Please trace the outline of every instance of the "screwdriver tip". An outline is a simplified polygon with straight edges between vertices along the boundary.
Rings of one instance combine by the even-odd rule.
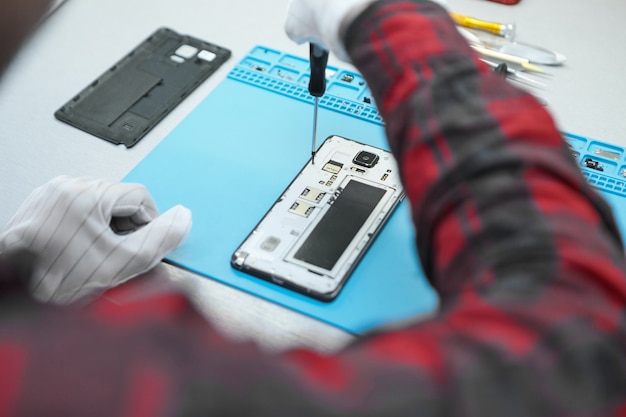
[[[315,163],[315,151],[313,151],[312,154],[312,159],[311,159],[313,166]]]

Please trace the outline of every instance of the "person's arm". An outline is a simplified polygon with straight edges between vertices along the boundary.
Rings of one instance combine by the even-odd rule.
[[[419,382],[415,391],[428,392],[428,400],[413,399],[416,412],[438,408],[441,414],[485,415],[528,415],[617,414],[626,401],[625,313],[626,297],[624,250],[609,207],[584,179],[547,111],[530,95],[512,87],[479,62],[442,8],[427,1],[397,1],[376,3],[346,29],[346,51],[371,88],[386,125],[387,135],[401,168],[416,227],[420,259],[427,275],[441,298],[441,315],[424,325],[379,337],[361,348],[369,354],[405,364],[405,372],[412,367]]]
[[[455,293],[467,285],[490,284],[495,277],[505,278],[499,268],[510,269],[536,261],[550,269],[525,270],[525,274],[547,282],[571,278],[566,272],[594,272],[600,277],[617,273],[622,276],[623,252],[619,235],[608,206],[586,183],[548,112],[528,94],[511,86],[483,65],[452,26],[447,13],[433,3],[394,1],[364,15],[347,30],[347,51],[368,82],[385,121],[388,138],[401,167],[417,230],[420,256],[428,277],[442,294]],[[597,262],[581,268],[576,251],[598,255]],[[589,285],[574,279],[566,284]],[[618,268],[602,268],[607,263]]]

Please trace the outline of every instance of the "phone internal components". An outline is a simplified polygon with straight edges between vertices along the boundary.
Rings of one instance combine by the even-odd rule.
[[[361,151],[354,157],[353,162],[358,165],[362,166],[366,168],[372,168],[377,164],[379,160],[379,156],[373,153],[366,151]]]
[[[344,164],[331,160],[330,161],[326,163],[322,169],[323,170],[329,172],[333,174],[338,174],[341,170]]]
[[[301,194],[300,197],[306,200],[318,203],[320,202],[326,193],[312,187],[306,187]]]
[[[291,213],[304,217],[309,217],[309,216],[313,210],[314,210],[315,206],[303,202],[297,201],[292,204],[292,205],[288,211]]]
[[[261,245],[261,249],[268,252],[272,252],[277,248],[281,241],[278,237],[272,236],[270,236],[265,239]]]
[[[371,214],[385,193],[384,189],[355,181],[350,181],[343,190],[337,190],[337,198],[325,215],[294,255],[295,258],[331,271],[335,264]]]

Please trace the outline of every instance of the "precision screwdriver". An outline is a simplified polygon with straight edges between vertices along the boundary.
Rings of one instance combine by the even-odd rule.
[[[310,47],[310,77],[308,87],[309,92],[315,99],[314,105],[312,149],[312,164],[316,163],[315,162],[317,127],[317,123],[319,103],[319,98],[324,95],[326,88],[326,74],[325,76],[329,52],[311,42]]]

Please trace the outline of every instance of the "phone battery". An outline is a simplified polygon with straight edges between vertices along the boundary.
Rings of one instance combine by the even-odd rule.
[[[186,35],[181,35],[168,28],[161,28],[154,33],[95,80],[54,113],[56,118],[95,136],[113,143],[132,147],[199,85],[229,59],[231,52],[223,47]]]

